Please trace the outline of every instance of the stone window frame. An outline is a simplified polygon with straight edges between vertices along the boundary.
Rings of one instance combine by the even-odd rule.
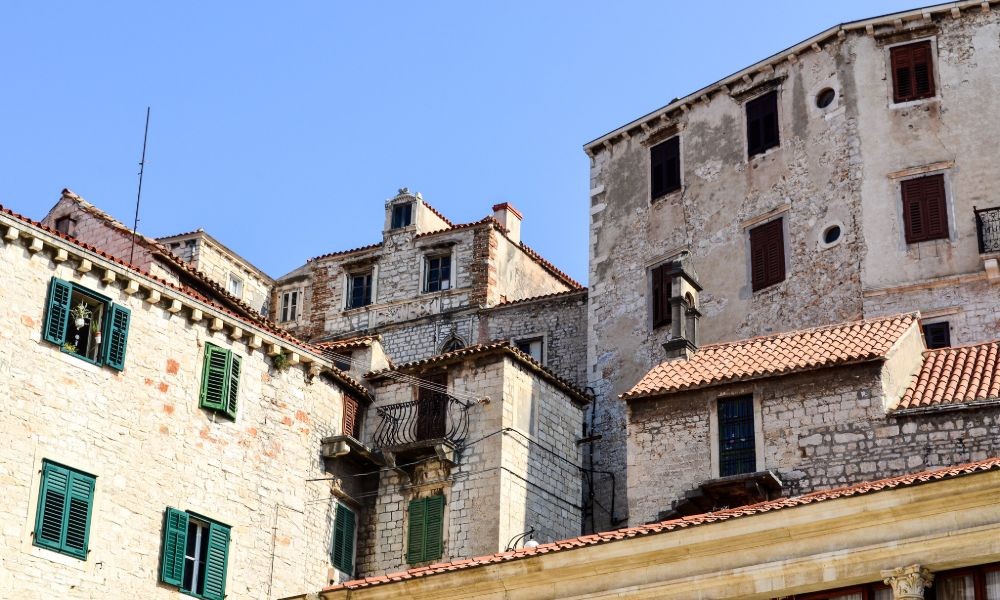
[[[549,342],[548,335],[544,332],[537,332],[515,337],[511,339],[512,345],[520,350],[520,344],[529,343],[537,341],[541,343],[541,359],[537,361],[542,365],[546,365],[548,354],[548,348]],[[524,352],[530,356],[530,352]]]
[[[792,251],[790,227],[790,205],[786,204],[769,212],[741,223],[744,241],[745,263],[745,280],[750,291],[751,295],[766,293],[789,280],[792,272],[791,257]],[[751,230],[776,220],[782,220],[782,229],[784,276],[782,280],[757,290],[753,290],[753,270],[752,249],[750,237]]]
[[[887,108],[891,110],[907,109],[932,102],[938,102],[941,98],[941,83],[939,77],[940,66],[937,35],[921,35],[883,45],[883,63],[885,71],[884,79],[886,87]],[[930,42],[930,48],[932,71],[932,77],[934,89],[934,95],[924,98],[895,103],[894,74],[892,64],[892,48],[919,43],[925,41]]]
[[[718,400],[750,395],[753,400],[754,432],[755,472],[765,471],[765,453],[763,425],[762,400],[760,390],[756,389],[739,389],[718,394],[709,400],[709,434],[711,478],[716,479],[720,477],[719,437],[720,433],[718,419]]]
[[[227,286],[227,291],[234,296],[241,299],[243,298],[244,284],[244,279],[235,273],[229,271],[228,275]]]
[[[420,256],[419,275],[419,288],[421,294],[440,294],[447,293],[457,288],[456,246],[453,246],[447,249],[430,249]],[[448,283],[448,287],[435,290],[428,290],[427,286],[428,264],[431,259],[445,257],[449,257],[450,261]]]
[[[889,177],[893,184],[893,201],[895,205],[895,215],[898,226],[898,239],[899,247],[905,251],[929,244],[933,245],[942,242],[952,245],[957,245],[958,239],[956,207],[952,179],[952,172],[953,164],[949,162],[939,162],[907,170],[903,172],[890,174]],[[903,192],[903,182],[941,174],[943,180],[945,209],[946,213],[948,236],[939,238],[912,242],[907,242],[906,231],[906,217],[904,213]]]
[[[294,289],[287,289],[280,292],[280,300],[276,317],[279,322],[283,323],[294,322],[298,322],[302,314],[303,289],[299,288]],[[295,307],[294,314],[289,318],[285,318],[286,311],[286,307],[291,306],[285,301],[290,298],[291,294],[296,294],[294,306]]]
[[[411,495],[405,496],[403,501],[407,508],[403,510],[403,516],[400,528],[402,535],[403,552],[402,557],[405,564],[407,556],[409,533],[410,517],[408,508],[410,501],[437,495],[443,496],[442,525],[441,539],[442,549],[440,558],[409,564],[411,568],[443,561],[445,557],[450,556],[449,551],[451,544],[449,539],[452,495],[452,487],[442,484],[420,487]]]
[[[342,309],[345,310],[363,309],[376,303],[377,294],[378,266],[376,263],[367,268],[345,269],[343,279],[343,296]],[[370,292],[370,298],[367,304],[356,306],[351,306],[352,292],[352,278],[369,273],[371,277]]]

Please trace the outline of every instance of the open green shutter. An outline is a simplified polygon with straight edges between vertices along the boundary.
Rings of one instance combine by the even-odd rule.
[[[185,553],[187,542],[188,516],[186,512],[167,507],[165,517],[163,536],[160,580],[164,583],[180,587],[183,581],[183,576]]]
[[[224,600],[230,532],[229,527],[215,523],[210,523],[205,568],[203,593],[201,597],[207,600]]]
[[[66,281],[53,277],[50,284],[48,302],[44,330],[44,339],[59,346],[64,343],[68,324],[72,290],[72,285]]]
[[[107,318],[104,348],[104,362],[109,366],[120,371],[124,368],[125,355],[128,331],[130,320],[130,310],[117,304],[112,304]]]
[[[35,527],[35,544],[56,550],[62,549],[64,535],[63,520],[69,492],[70,476],[70,471],[62,467],[44,462]]]
[[[230,352],[226,350],[211,344],[206,344],[203,369],[203,374],[200,398],[200,407],[225,411],[227,406],[228,373],[227,366]]]
[[[426,521],[424,546],[425,550],[423,560],[433,560],[438,559],[442,556],[443,550],[443,527],[444,495],[431,496],[427,498],[425,522]]]
[[[410,501],[408,509],[407,562],[411,564],[422,562],[424,559],[424,547],[426,520],[426,499],[417,499]]]
[[[75,472],[70,472],[68,502],[65,519],[65,537],[63,547],[64,552],[86,559],[87,554],[87,546],[89,538],[89,529],[95,482],[94,477]]]
[[[231,361],[229,370],[226,413],[231,417],[235,419],[237,410],[240,371],[241,367],[241,359],[237,356],[230,353],[230,357]]]
[[[338,503],[336,507],[335,516],[332,563],[340,571],[349,575],[353,574],[354,547],[355,531],[356,525],[354,512]]]

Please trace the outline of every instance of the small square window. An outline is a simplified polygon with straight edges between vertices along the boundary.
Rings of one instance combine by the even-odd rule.
[[[532,357],[537,362],[540,364],[544,364],[544,339],[540,337],[520,340],[516,341],[516,346],[519,350]]]
[[[751,270],[752,290],[757,291],[778,283],[785,279],[785,257],[783,227],[783,217],[753,228],[749,232],[750,238]]]
[[[117,370],[123,370],[130,317],[129,309],[113,303],[107,298],[87,288],[56,278],[51,279],[43,336],[45,340],[61,347],[62,351],[96,364],[105,364]]]
[[[922,41],[915,43],[897,46],[890,49],[890,58],[893,82],[893,97],[894,103],[901,103],[935,96],[935,90],[931,41]]]
[[[930,349],[943,348],[951,346],[950,337],[950,326],[948,321],[934,323],[924,324],[922,328],[926,347]]]
[[[901,193],[906,243],[910,244],[937,239],[947,239],[949,235],[949,228],[944,180],[943,174],[937,174],[901,181]]]
[[[778,93],[776,89],[746,103],[747,138],[748,150],[748,156],[752,157],[780,144],[777,101]]]
[[[681,189],[681,174],[679,136],[675,136],[650,148],[651,174],[651,198],[655,200],[669,193]]]
[[[396,229],[406,227],[410,225],[412,221],[412,203],[406,203],[393,206],[391,220],[391,229]]]
[[[426,267],[424,291],[429,292],[440,291],[450,289],[451,285],[450,275],[451,273],[451,255],[443,255],[445,256],[430,257],[426,259]]]
[[[373,271],[368,271],[363,273],[349,274],[348,278],[347,308],[356,308],[370,305],[372,302],[372,285]]]
[[[298,315],[298,305],[300,292],[296,290],[282,293],[282,301],[281,306],[280,319],[282,322],[295,321]]]
[[[229,293],[238,298],[242,298],[243,290],[243,280],[234,274],[229,274]]]

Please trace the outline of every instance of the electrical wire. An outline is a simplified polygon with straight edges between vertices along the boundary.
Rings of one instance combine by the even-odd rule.
[[[464,403],[474,403],[480,400],[479,396],[468,392],[453,390],[449,391],[448,386],[394,370],[387,370],[379,374],[403,383],[409,383],[428,390],[442,394]],[[324,349],[324,353],[336,362],[348,364],[361,370],[370,366],[350,356],[337,353]]]

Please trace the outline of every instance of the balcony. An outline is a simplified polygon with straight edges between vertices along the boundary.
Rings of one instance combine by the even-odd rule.
[[[468,431],[468,410],[471,404],[440,394],[431,394],[417,400],[384,406],[376,407],[376,415],[379,419],[372,438],[372,444],[374,448],[397,455],[418,452],[423,449],[435,449],[440,455],[442,446],[452,449],[463,441]]]
[[[1000,280],[1000,207],[978,209],[974,208],[976,223],[979,252],[983,260],[984,266],[988,279],[992,281]]]

